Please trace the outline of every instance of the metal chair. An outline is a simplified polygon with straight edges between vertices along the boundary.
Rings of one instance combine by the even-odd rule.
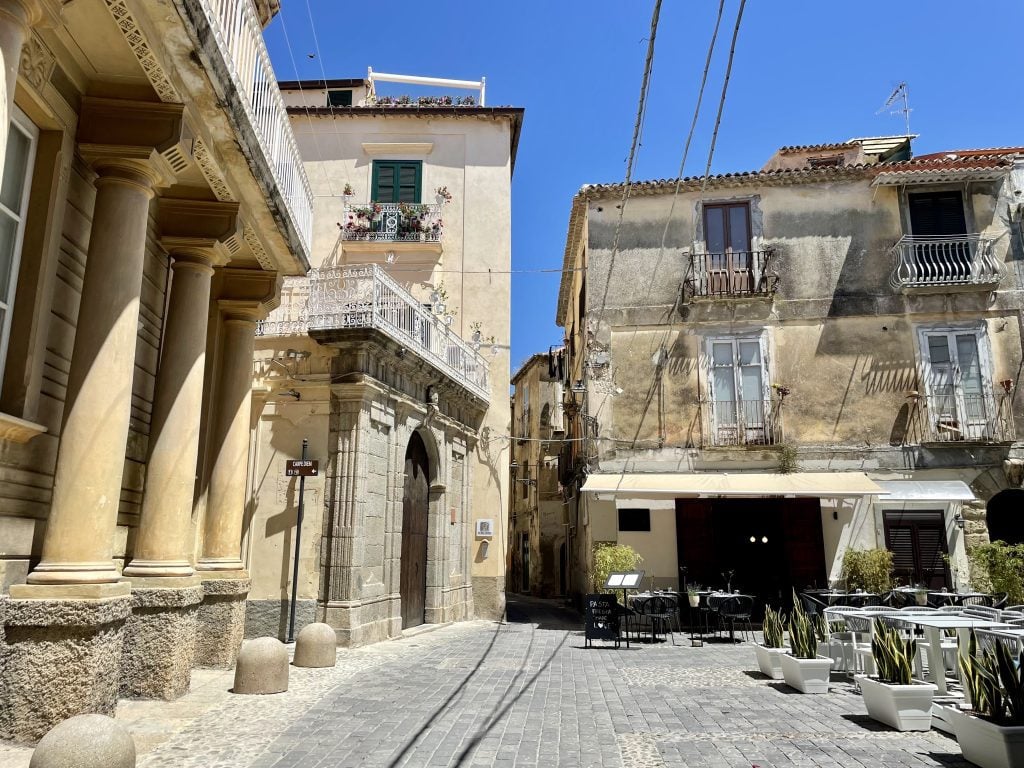
[[[660,628],[662,634],[666,634],[671,637],[672,644],[675,645],[672,623],[679,609],[676,600],[672,597],[656,595],[648,598],[641,603],[639,607],[640,613],[650,618],[652,629],[652,641],[656,640]]]
[[[751,617],[754,601],[752,597],[744,595],[735,595],[724,600],[719,609],[719,614],[723,621],[728,621],[730,625],[730,638],[734,635],[736,621],[746,622],[747,626],[746,630],[741,627],[745,637],[753,638],[753,632],[751,622]]]
[[[967,595],[960,597],[957,601],[959,605],[967,607],[983,607],[994,608],[994,598],[990,595]]]
[[[968,617],[995,621],[999,621],[1001,616],[1001,611],[991,607],[980,605],[968,605],[963,608],[962,615]]]
[[[992,605],[993,608],[1002,609],[1006,608],[1006,605],[1008,601],[1008,596],[1006,592],[999,592],[992,595],[993,600]]]
[[[863,608],[882,605],[882,597],[876,594],[855,594],[848,595],[847,604],[852,607],[859,608]]]
[[[829,607],[825,602],[805,592],[798,595],[801,605],[808,616],[815,616],[822,612]]]

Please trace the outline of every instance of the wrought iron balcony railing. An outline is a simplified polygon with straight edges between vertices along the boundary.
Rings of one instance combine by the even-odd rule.
[[[938,287],[947,286],[993,286],[1001,280],[1006,269],[993,255],[993,240],[976,234],[929,237],[919,236],[903,236],[890,251],[894,264],[894,269],[889,282],[894,289]]]
[[[717,401],[706,400],[700,402],[704,428],[704,445],[717,446],[777,445],[783,442],[783,430],[781,400],[763,400]]]
[[[987,443],[1011,442],[1015,440],[1015,430],[1009,393],[1005,391],[977,394],[970,394],[955,391],[942,394],[912,397],[915,412],[913,440],[926,443],[982,442]]]
[[[440,204],[382,203],[369,203],[361,205],[345,204],[344,209],[344,220],[341,225],[342,239],[346,241],[412,242],[441,242],[443,227]]]
[[[760,251],[691,254],[689,272],[684,282],[684,290],[687,298],[702,297],[719,297],[766,296],[775,293],[779,277],[772,272],[774,251],[769,249]]]
[[[275,183],[294,225],[308,252],[311,248],[313,195],[290,124],[262,33],[262,28],[251,0],[198,0],[198,5],[203,13],[224,63],[236,89]]]
[[[485,401],[490,401],[489,368],[487,360],[454,332],[445,320],[427,309],[376,264],[312,269],[306,278],[294,279],[308,281],[308,297],[302,310],[296,315],[294,307],[282,306],[257,326],[257,336],[281,336],[351,329],[376,329]],[[302,297],[302,288],[296,284],[292,289],[296,298]]]

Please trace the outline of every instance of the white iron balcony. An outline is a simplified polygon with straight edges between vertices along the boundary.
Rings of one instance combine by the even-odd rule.
[[[387,203],[367,203],[363,204],[345,204],[344,209],[344,220],[341,227],[343,241],[391,242],[417,242],[440,243],[442,236],[441,204]]]
[[[248,145],[245,134],[251,131],[272,177],[273,184],[308,255],[311,249],[313,194],[289,120],[262,34],[262,27],[251,0],[192,0],[185,5],[199,8],[195,13],[200,39],[204,37],[203,22],[207,25],[221,61],[212,61],[213,68],[227,73],[245,115],[240,144]]]
[[[894,289],[922,291],[933,290],[963,290],[992,288],[999,283],[1004,273],[1004,267],[993,255],[993,240],[977,234],[942,236],[903,236],[893,247],[890,252],[894,262],[894,270],[889,281]]]
[[[257,327],[257,336],[284,336],[307,333],[323,343],[336,343],[343,340],[345,330],[370,329],[378,331],[485,402],[490,402],[489,363],[472,345],[459,337],[445,320],[428,309],[390,277],[380,266],[370,264],[309,270],[308,277],[293,279],[307,281],[307,289],[296,285],[290,289],[297,300],[308,290],[303,309],[296,316],[294,303],[290,308],[284,304]]]

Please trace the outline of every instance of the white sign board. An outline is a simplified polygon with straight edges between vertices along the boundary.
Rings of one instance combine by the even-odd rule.
[[[489,538],[494,536],[494,523],[493,519],[478,519],[476,522],[476,537],[481,538]]]

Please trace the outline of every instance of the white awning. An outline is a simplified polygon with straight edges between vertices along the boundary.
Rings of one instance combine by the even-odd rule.
[[[967,484],[961,481],[881,481],[875,481],[888,495],[884,497],[883,501],[970,501],[975,500],[975,496]]]
[[[589,475],[581,491],[595,493],[608,493],[627,498],[704,497],[755,497],[774,496],[807,497],[839,497],[885,495],[886,491],[861,472],[842,472],[822,473],[799,472],[789,474],[767,473],[607,473]]]

